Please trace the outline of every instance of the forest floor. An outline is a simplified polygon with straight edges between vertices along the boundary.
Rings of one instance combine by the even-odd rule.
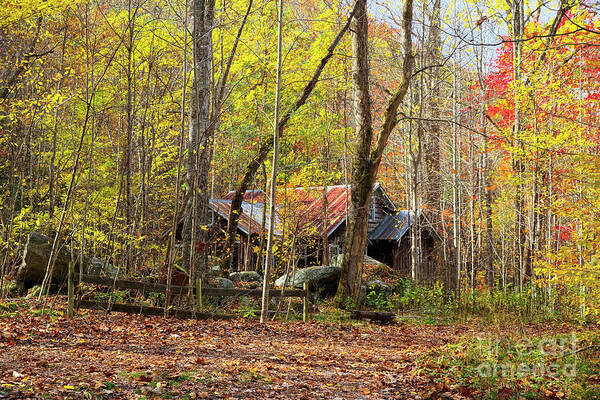
[[[274,321],[262,325],[253,318],[221,321],[205,320],[200,321],[82,311],[73,320],[67,320],[60,312],[43,316],[26,300],[14,300],[9,303],[0,303],[0,398],[100,399],[195,398],[365,399],[444,398],[520,398],[517,393],[530,393],[537,398],[559,399],[568,398],[574,384],[588,391],[600,387],[600,378],[594,344],[571,356],[580,358],[584,353],[588,359],[576,361],[577,378],[565,378],[561,375],[529,379],[528,375],[503,378],[477,378],[474,371],[483,371],[473,351],[485,336],[485,346],[506,342],[506,337],[527,338],[523,349],[534,351],[536,338],[578,337],[577,348],[598,339],[599,326],[582,328],[566,325],[520,325],[500,327],[475,323],[455,326],[399,323],[385,326],[363,323]],[[544,346],[553,345],[549,339]],[[546,363],[557,361],[551,357]]]

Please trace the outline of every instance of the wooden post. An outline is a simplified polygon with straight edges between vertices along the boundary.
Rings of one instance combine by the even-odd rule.
[[[303,284],[303,288],[305,292],[303,299],[303,321],[306,322],[308,321],[308,301],[309,293],[308,282],[304,282]]]
[[[202,311],[203,307],[202,296],[202,280],[203,279],[199,278],[196,281],[196,297],[197,311]]]
[[[71,260],[68,267],[68,301],[67,316],[69,319],[73,318],[74,312],[74,264]]]

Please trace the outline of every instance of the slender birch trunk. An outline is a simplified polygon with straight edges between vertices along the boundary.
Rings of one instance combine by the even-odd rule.
[[[269,300],[269,290],[270,272],[274,262],[273,247],[274,233],[276,218],[276,191],[278,167],[279,149],[279,122],[281,87],[282,63],[282,36],[283,14],[283,0],[278,0],[277,27],[277,66],[276,79],[275,102],[275,111],[273,129],[273,156],[271,176],[271,182],[269,204],[269,215],[270,221],[267,242],[267,248],[263,280],[261,314],[260,321],[262,324],[268,320]]]
[[[179,151],[178,155],[177,174],[175,185],[175,194],[174,198],[176,206],[171,223],[171,234],[169,241],[167,255],[167,270],[166,283],[167,285],[165,303],[164,314],[165,318],[168,314],[171,298],[172,273],[175,256],[175,246],[177,227],[182,210],[179,207],[180,201],[180,189],[181,185],[185,143],[185,119],[187,84],[187,77],[188,71],[187,64],[188,34],[187,36],[188,26],[188,14],[189,2],[186,0],[183,24],[184,34],[183,39],[183,49],[182,86],[180,117]]]

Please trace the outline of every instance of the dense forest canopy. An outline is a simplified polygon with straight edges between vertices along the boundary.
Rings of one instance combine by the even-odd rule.
[[[261,147],[272,139],[277,57],[277,11],[274,0],[235,1],[81,0],[1,0],[0,7],[0,247],[3,279],[16,271],[29,232],[40,231],[82,253],[108,260],[131,275],[165,276],[169,265],[185,265],[170,238],[183,214],[205,221],[185,207],[235,191]],[[383,154],[376,180],[400,209],[424,211],[428,227],[437,237],[435,269],[419,273],[419,248],[412,246],[413,279],[442,283],[448,291],[462,293],[499,288],[554,298],[586,315],[598,313],[600,260],[600,164],[600,22],[594,2],[442,2],[436,0],[413,3],[411,56],[415,58],[409,86]],[[357,140],[352,36],[346,32],[336,46],[305,103],[293,112],[280,133],[278,187],[287,188],[350,184]],[[314,0],[287,0],[283,9],[281,114],[291,110],[347,21],[354,4]],[[403,8],[369,2],[368,48],[369,82],[373,128],[382,129],[388,100],[403,81]],[[193,97],[206,90],[206,119],[211,135],[199,135],[197,147],[190,151]],[[262,159],[247,189],[268,191],[271,156]],[[191,12],[198,3],[213,5],[201,38]],[[195,151],[206,165],[205,178],[189,177]],[[293,257],[294,241],[277,244],[275,251]],[[191,232],[209,242],[202,222]],[[198,56],[199,42],[208,47],[205,60]],[[218,263],[217,254],[209,254],[211,263]]]

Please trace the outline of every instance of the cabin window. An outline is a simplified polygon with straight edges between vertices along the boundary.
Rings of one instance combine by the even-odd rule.
[[[338,257],[340,253],[340,249],[339,245],[335,244],[330,244],[329,247],[329,257],[331,258]]]
[[[371,222],[375,221],[375,202],[373,198],[370,208],[369,213],[369,221]]]

